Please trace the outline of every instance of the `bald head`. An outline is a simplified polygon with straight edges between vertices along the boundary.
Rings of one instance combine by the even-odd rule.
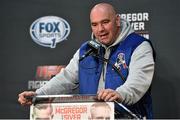
[[[120,32],[120,18],[118,14],[116,12],[113,6],[107,3],[101,3],[96,5],[91,9],[90,16],[91,26],[93,34],[98,41],[107,46],[108,46],[114,43],[116,40]]]
[[[98,12],[99,11],[108,13],[112,15],[116,15],[116,12],[114,8],[111,4],[105,3],[100,3],[96,5],[91,9],[90,17],[92,13],[93,15],[94,12]]]

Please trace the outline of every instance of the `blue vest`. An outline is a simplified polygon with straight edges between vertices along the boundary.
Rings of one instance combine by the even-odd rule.
[[[118,87],[122,85],[125,81],[122,80],[120,76],[114,69],[111,65],[119,62],[120,64],[118,64],[117,64],[120,69],[123,76],[126,79],[128,75],[128,70],[127,65],[128,67],[131,59],[131,56],[133,52],[143,41],[147,41],[145,38],[138,35],[134,33],[132,33],[123,41],[112,48],[109,59],[112,64],[111,64],[109,63],[107,64],[107,68],[105,82],[105,88],[107,89],[109,88],[114,90]],[[79,89],[80,94],[95,94],[97,93],[99,81],[103,67],[103,61],[96,57],[92,56],[88,56],[79,63]],[[152,118],[152,103],[150,93],[150,88],[146,93],[136,104],[129,106],[127,106],[131,111],[142,116],[146,116],[148,118]],[[88,49],[89,51],[89,47],[86,42],[81,46],[80,51],[80,56],[82,56]],[[104,48],[101,48],[99,53],[103,58],[105,52]],[[125,60],[125,64],[121,64],[123,60]],[[121,61],[119,60],[122,59]]]

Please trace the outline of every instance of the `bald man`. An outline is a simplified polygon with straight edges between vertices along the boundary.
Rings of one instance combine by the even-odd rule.
[[[115,100],[122,103],[126,105],[134,112],[148,118],[152,118],[152,105],[150,93],[150,88],[153,76],[154,70],[154,63],[153,50],[150,41],[136,34],[127,20],[121,19],[119,15],[115,10],[111,4],[105,3],[99,3],[93,7],[90,13],[90,17],[92,33],[92,38],[101,45],[98,57],[93,55],[90,55],[80,61],[78,60],[91,48],[86,41],[76,52],[68,65],[58,74],[53,78],[45,85],[41,88],[36,90],[36,92],[26,91],[20,94],[18,100],[22,105],[31,104],[31,101],[26,100],[24,96],[30,96],[35,94],[42,95],[63,94],[67,94],[72,93],[73,90],[77,88],[79,89],[79,94],[97,94],[97,98],[100,100],[109,101],[113,101]],[[107,59],[104,61],[101,59]]]

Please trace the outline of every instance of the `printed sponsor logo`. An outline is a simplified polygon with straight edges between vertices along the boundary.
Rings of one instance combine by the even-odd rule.
[[[30,34],[33,40],[33,41],[42,46],[46,47],[55,48],[57,43],[62,42],[60,41],[66,40],[66,39],[70,33],[70,26],[67,21],[62,18],[55,16],[44,16],[46,17],[42,17],[34,21],[30,27]]]
[[[28,89],[30,90],[34,90],[39,88],[46,84],[46,83],[58,73],[60,72],[62,68],[66,68],[65,67],[64,65],[46,65],[42,66],[38,66],[36,72],[35,79],[33,80],[28,81]]]

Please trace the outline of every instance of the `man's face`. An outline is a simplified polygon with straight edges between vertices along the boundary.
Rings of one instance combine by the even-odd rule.
[[[36,112],[38,113],[36,113],[37,115],[35,119],[36,120],[51,120],[52,116],[52,109],[49,105],[46,109],[37,110]]]
[[[101,106],[97,107],[91,114],[92,114],[92,120],[110,120],[110,114],[111,112],[109,108],[105,108],[104,106],[99,107]]]
[[[98,8],[100,9],[92,10],[92,11],[90,15],[91,26],[92,30],[93,33],[100,43],[101,42],[103,44],[108,46],[112,44],[116,39],[118,37],[120,24],[120,20],[119,16],[114,14],[110,11],[108,9],[102,8]]]
[[[110,117],[111,110],[106,106],[107,107],[103,106],[99,106],[95,108],[94,108],[91,114],[91,119],[94,120],[110,120],[111,116]]]

